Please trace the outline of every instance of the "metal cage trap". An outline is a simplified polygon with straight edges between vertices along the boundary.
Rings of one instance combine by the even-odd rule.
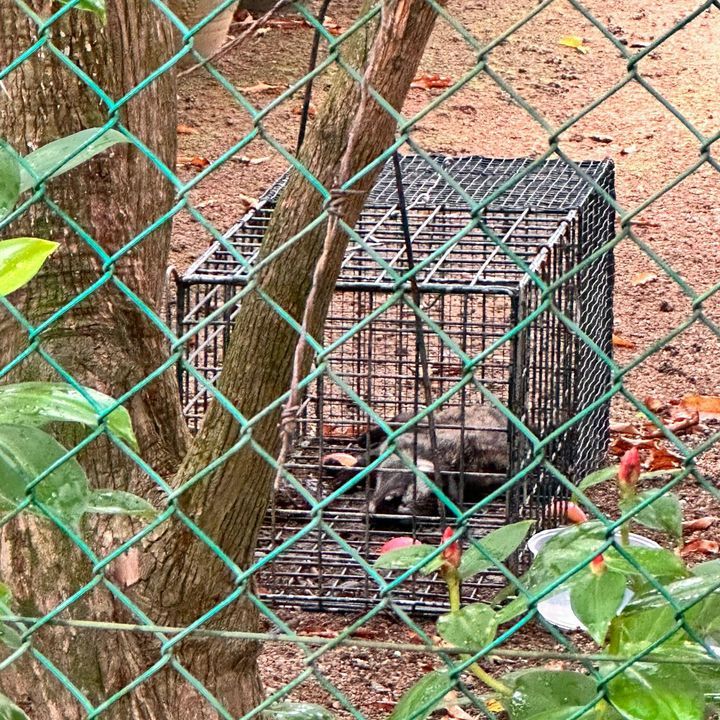
[[[337,376],[381,419],[401,424],[424,408],[429,393],[434,400],[447,394],[446,402],[433,413],[435,435],[463,447],[473,432],[496,433],[493,442],[507,448],[507,469],[478,467],[461,451],[455,467],[441,467],[436,484],[445,490],[453,484],[458,506],[469,508],[479,500],[463,495],[471,483],[496,490],[497,498],[477,510],[468,524],[475,537],[520,518],[537,518],[539,527],[556,523],[547,500],[564,495],[563,487],[541,462],[527,472],[533,454],[530,440],[510,422],[507,427],[473,427],[474,408],[488,405],[487,390],[542,440],[580,413],[581,419],[544,446],[544,460],[573,480],[596,468],[607,448],[609,403],[599,401],[610,386],[610,369],[576,331],[580,331],[603,351],[611,354],[613,254],[596,252],[614,237],[614,213],[601,194],[564,161],[548,161],[528,172],[531,160],[433,156],[433,160],[472,199],[481,201],[524,170],[526,174],[475,218],[458,192],[420,156],[404,156],[397,167],[386,163],[356,226],[361,243],[350,242],[327,320],[324,341],[326,348],[343,337],[326,358],[329,369],[305,395],[293,457],[286,467],[317,500],[328,497],[344,483],[351,488],[333,498],[322,512],[322,523],[301,535],[260,572],[260,593],[276,602],[323,610],[363,610],[377,603],[378,586],[346,552],[345,543],[371,564],[384,540],[399,534],[412,534],[423,542],[438,544],[444,520],[441,502],[410,512],[370,512],[383,481],[384,462],[369,472],[369,441],[378,427],[332,376]],[[182,335],[231,300],[248,279],[244,268],[222,244],[215,243],[178,279],[174,322]],[[279,490],[265,523],[258,552],[263,556],[299,533],[314,517],[303,498],[289,486]],[[211,383],[217,379],[237,306],[232,305],[196,333],[189,361]],[[285,180],[281,178],[224,238],[252,265]],[[393,601],[412,611],[437,612],[446,608],[443,582],[433,577],[416,577],[393,590]],[[189,374],[180,370],[181,399],[190,428],[197,431],[209,401],[208,392]],[[613,164],[608,160],[579,163],[585,174],[610,195],[614,194]],[[464,584],[465,598],[483,600],[503,578],[490,572]],[[418,439],[432,421],[430,415],[413,431],[407,463],[429,474]],[[414,267],[417,286],[397,280]],[[336,464],[349,456],[358,462],[349,472]],[[499,487],[525,470],[525,474],[507,489]],[[544,294],[534,278],[551,288]]]

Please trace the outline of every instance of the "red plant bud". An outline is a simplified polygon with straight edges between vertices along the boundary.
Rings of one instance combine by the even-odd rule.
[[[637,447],[633,447],[624,454],[620,462],[618,473],[618,479],[620,487],[622,488],[635,486],[640,475],[641,468],[639,452]]]
[[[607,567],[602,554],[600,554],[593,558],[590,564],[590,568],[593,574],[598,576],[603,574],[606,571]]]
[[[401,537],[396,537],[389,540],[382,546],[378,555],[382,555],[388,552],[413,545],[420,544],[420,542],[411,537],[403,536]]]
[[[457,569],[460,565],[462,553],[459,542],[455,541],[445,548],[442,553],[442,557],[446,564]],[[446,542],[452,538],[454,531],[451,527],[447,527],[443,533],[442,542]]]

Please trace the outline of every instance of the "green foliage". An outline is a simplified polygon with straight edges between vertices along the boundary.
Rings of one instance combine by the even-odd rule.
[[[477,542],[496,562],[501,562],[508,558],[522,543],[535,521],[527,520],[504,526],[492,531]],[[485,557],[481,551],[471,545],[463,555],[459,569],[461,579],[467,579],[495,565],[491,560]]]
[[[610,623],[617,614],[625,595],[626,587],[626,578],[619,572],[610,570],[597,574],[585,569],[573,583],[570,593],[571,606],[574,613],[587,629],[592,638],[599,644],[603,643]]]
[[[17,159],[5,148],[0,146],[0,221],[15,207],[20,191],[20,168]]]
[[[94,140],[90,140],[99,133],[100,128],[90,128],[50,142],[25,156],[23,160],[32,172],[28,172],[23,166],[20,171],[20,193],[34,188],[41,179],[55,178],[82,164],[102,152],[119,143],[126,143],[127,139],[118,131],[110,129]],[[89,142],[88,146],[82,146]]]
[[[667,533],[677,540],[682,537],[682,511],[677,497],[670,493],[654,498],[651,503],[636,514],[633,518],[635,522],[649,528],[662,531]],[[620,502],[620,508],[624,514],[628,513],[641,503],[655,495],[655,491],[646,491],[638,494],[634,494]]]
[[[20,237],[0,241],[0,296],[5,296],[23,286],[36,275],[49,255],[58,247],[57,243],[36,238],[24,237]]]
[[[5,696],[0,693],[0,720],[29,720],[28,716]]]
[[[447,672],[443,671],[433,671],[427,674],[406,692],[398,702],[388,720],[424,720],[440,703],[444,697],[452,688],[453,684]]]
[[[497,614],[488,604],[476,603],[464,607],[457,611],[440,616],[437,622],[437,632],[446,642],[455,647],[476,651],[482,648],[494,640],[498,624]]]
[[[265,711],[265,714],[274,720],[333,720],[333,714],[323,707],[315,704],[307,703],[282,702],[273,705]]]
[[[415,567],[421,563],[429,554],[436,550],[433,546],[420,544],[416,544],[389,551],[379,556],[373,565],[379,569],[407,569]]]
[[[578,485],[578,489],[584,491],[594,486],[615,478],[617,476],[619,465],[613,465],[608,467],[600,469],[586,476]]]
[[[33,500],[27,509],[33,513],[40,513],[39,504],[46,505],[64,522],[76,530],[83,515],[89,512],[118,512],[123,503],[130,506],[126,494],[119,498],[116,493],[104,496],[91,492],[83,469],[74,457],[65,460],[30,491],[29,487],[43,473],[67,455],[67,450],[51,436],[39,428],[8,425],[0,425],[0,510],[11,511],[24,501],[29,491]],[[151,507],[140,498],[136,498],[131,514],[140,514],[138,509],[143,508],[143,515],[150,515]],[[100,491],[107,494],[112,491]]]
[[[74,9],[93,13],[97,15],[105,22],[106,18],[106,9],[105,0],[78,0],[80,1],[74,4]],[[57,0],[62,4],[66,4],[71,0]]]
[[[64,383],[42,382],[27,382],[0,386],[0,424],[10,424],[28,427],[42,427],[52,422],[63,422],[78,423],[94,429],[102,420],[91,404],[75,389]],[[105,417],[105,422],[109,430],[134,448],[138,447],[129,414],[125,408],[118,407]],[[115,405],[115,400],[107,395],[85,387],[85,392],[89,395],[102,412]]]
[[[96,490],[88,494],[86,512],[91,513],[134,516],[146,519],[152,519],[157,513],[153,506],[145,500],[129,492],[117,490]]]
[[[514,690],[506,708],[511,720],[564,720],[591,702],[597,695],[595,683],[591,678],[576,672],[533,669],[511,674],[502,679]],[[594,711],[590,710],[581,717],[590,717]]]
[[[701,684],[689,669],[679,664],[665,665],[641,663],[637,661],[608,683],[608,698],[612,705],[626,718],[633,720],[703,720],[706,705]]]

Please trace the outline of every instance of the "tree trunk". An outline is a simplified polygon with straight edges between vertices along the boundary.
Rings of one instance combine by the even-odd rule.
[[[258,531],[271,495],[274,470],[255,450],[255,442],[274,458],[279,450],[278,409],[260,414],[288,390],[297,334],[266,301],[269,297],[300,322],[327,234],[325,224],[305,234],[256,276],[254,292],[245,297],[225,358],[220,390],[252,423],[252,441],[235,448],[250,436],[215,402],[176,476],[176,486],[189,485],[178,502],[178,512],[140,549],[142,578],[128,590],[134,562],[110,568],[105,575],[158,625],[188,626],[238,589],[235,575],[187,526],[194,522],[240,570],[252,565]],[[256,664],[258,646],[249,642],[187,639],[161,656],[161,638],[150,635],[45,628],[36,634],[36,644],[96,706],[161,662],[141,683],[120,697],[102,717],[153,720],[205,720],[219,715],[178,671],[189,672],[234,716],[242,716],[263,699]],[[159,366],[164,347],[141,314],[108,282],[43,335],[43,346],[79,381],[118,396]],[[110,253],[164,213],[173,193],[135,150],[123,148],[53,183],[52,195]],[[58,43],[116,99],[169,56],[170,29],[144,0],[109,3],[109,22],[104,32],[90,16],[73,12],[53,31]],[[330,92],[305,143],[301,160],[328,189],[336,186],[375,159],[393,141],[396,123],[339,68]],[[40,143],[106,119],[93,96],[47,55],[22,64],[6,84],[13,100],[11,109],[0,106],[0,129],[19,149],[25,136]],[[368,57],[367,81],[394,107],[400,109],[433,26],[436,15],[424,0],[386,0],[380,33],[373,39],[377,23],[358,32],[343,47],[343,58],[362,71]],[[2,544],[3,571],[21,599],[20,611],[38,615],[81,588],[90,576],[90,563],[59,544],[59,531],[15,520]],[[161,473],[174,471],[186,442],[171,373],[165,374],[129,403],[144,455]],[[50,259],[45,276],[30,287],[22,306],[29,317],[42,320],[100,275],[99,263],[76,235],[63,231],[63,250]],[[123,111],[124,121],[172,167],[175,131],[173,79],[169,73],[152,83]],[[73,719],[86,714],[28,652],[14,674],[3,676],[3,689],[35,717]],[[297,173],[283,194],[263,242],[264,258],[322,213],[322,197]],[[168,244],[165,225],[117,263],[117,273],[152,304],[158,301]],[[335,231],[318,287],[308,332],[319,338],[348,238]],[[1,61],[5,63],[31,43],[34,28],[8,0],[0,0]],[[114,602],[100,584],[69,610],[70,617],[139,621]],[[253,630],[262,626],[257,612],[244,595],[207,620],[205,627]],[[104,485],[124,485],[126,465],[106,449],[82,454],[81,464]],[[340,209],[346,223],[355,224],[376,172],[358,182]],[[34,234],[60,239],[58,222],[43,207],[31,212]],[[127,529],[113,523],[95,528],[91,535],[103,554],[119,543],[116,533]],[[48,372],[39,360],[22,371],[24,379]],[[212,461],[234,450],[219,468],[204,476],[199,475]],[[147,493],[147,481],[133,475],[131,488]],[[307,374],[312,357],[305,352],[302,371]],[[354,151],[343,163],[348,143]]]
[[[298,334],[268,302],[269,298],[300,323],[310,290],[313,272],[323,251],[327,227],[324,223],[296,241],[257,275],[255,290],[244,298],[225,356],[219,389],[252,424],[252,441],[237,449],[237,443],[249,436],[220,404],[213,401],[201,429],[176,478],[177,486],[194,481],[211,462],[234,450],[218,469],[196,481],[181,497],[181,509],[242,570],[253,564],[257,536],[270,498],[275,470],[256,450],[255,442],[271,457],[278,456],[280,409],[261,414],[288,390]],[[305,143],[300,160],[327,189],[335,187],[377,158],[393,142],[397,123],[373,100],[363,101],[360,86],[340,69]],[[206,613],[237,589],[233,574],[202,542],[177,526],[166,531],[160,540],[165,555],[145,578],[138,595],[149,605],[154,597],[163,599],[154,616],[159,624],[184,626]],[[395,108],[400,110],[434,24],[435,13],[425,0],[390,0],[384,4],[384,17],[377,35],[375,24],[356,34],[350,47],[343,47],[343,57],[362,72],[368,59],[367,82]],[[214,640],[186,641],[176,655],[237,718],[250,711],[263,699],[255,665],[257,645],[246,642]],[[298,172],[292,176],[279,201],[262,244],[261,257],[266,257],[322,214],[322,197]],[[318,285],[308,332],[316,338],[320,337],[348,239],[341,229],[331,237],[331,250]],[[240,598],[209,619],[204,627],[255,630],[262,624],[254,605]],[[215,718],[213,711],[193,705],[184,713],[178,706],[166,715],[156,713],[158,696],[144,700],[142,687],[133,708],[139,718]],[[350,226],[355,225],[377,171],[360,180],[342,206],[342,217]],[[170,677],[162,692],[170,698],[173,684],[177,690],[176,677]],[[305,352],[302,375],[310,370],[311,356]],[[346,164],[342,164],[349,143],[354,149]]]
[[[40,347],[79,382],[118,398],[148,376],[168,355],[163,336],[110,279],[43,332]],[[48,184],[47,194],[111,256],[172,207],[174,188],[135,147],[122,145]],[[169,22],[145,0],[109,1],[106,26],[88,12],[73,10],[48,29],[49,40],[116,101],[168,59],[176,42]],[[0,134],[22,154],[61,136],[105,123],[109,114],[96,95],[44,46],[4,78],[0,106]],[[92,576],[92,565],[57,528],[22,517],[4,526],[0,540],[0,577],[13,588],[20,612],[41,616],[83,586]],[[2,233],[4,237],[25,234],[56,240],[61,244],[36,280],[9,298],[33,324],[43,321],[103,276],[102,262],[92,248],[41,200]],[[186,452],[188,437],[180,406],[172,368],[127,401],[143,455],[159,474],[172,478]],[[169,70],[118,111],[119,120],[172,168],[176,155],[175,74]],[[36,633],[34,643],[82,689],[94,704],[105,696],[102,669],[105,636],[46,630]],[[47,671],[27,653],[2,674],[2,688],[35,717],[68,720],[85,715]],[[123,281],[151,307],[159,308],[169,248],[171,223],[164,224],[113,265],[113,275]],[[79,458],[91,481],[102,487],[115,486],[152,497],[156,486],[105,439],[100,438]],[[37,27],[13,0],[0,0],[0,68],[4,68],[37,40]],[[107,591],[96,590],[84,596],[65,613],[77,618],[112,619],[116,612]],[[5,310],[0,310],[0,367],[28,345],[27,336]],[[112,532],[128,536],[128,521],[94,522],[85,537],[102,556],[119,542]],[[62,379],[37,352],[1,380]],[[45,1],[32,3],[34,11],[46,18],[60,6]]]

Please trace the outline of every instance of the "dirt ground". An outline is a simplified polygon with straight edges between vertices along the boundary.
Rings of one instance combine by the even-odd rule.
[[[694,300],[720,282],[720,175],[709,163],[659,198],[635,218],[633,233],[616,250],[615,332],[628,347],[616,347],[615,360],[624,366],[684,322],[693,322],[625,376],[625,387],[639,399],[651,396],[665,402],[693,394],[720,395],[720,357],[711,325],[720,322],[720,303],[713,293],[700,304]],[[555,2],[492,51],[488,63],[554,126],[562,123],[627,76],[627,61],[569,2]],[[618,202],[629,213],[700,159],[700,143],[690,130],[638,83],[632,81],[562,134],[562,149],[574,159],[614,159]],[[413,139],[429,151],[497,157],[536,156],[547,147],[547,132],[482,73],[415,126]],[[636,71],[705,137],[720,132],[720,10],[711,8],[642,59]],[[355,708],[372,719],[386,716],[403,691],[435,662],[426,655],[338,647],[310,664],[320,675],[341,689]],[[187,181],[199,172],[191,158],[214,160],[252,129],[250,116],[225,89],[201,71],[181,80],[179,170]],[[220,71],[260,109],[306,72],[311,36],[309,29],[271,27],[219,61]],[[192,202],[221,232],[230,227],[287,165],[278,152],[260,138],[246,146],[194,189]],[[650,4],[640,0],[588,0],[584,6],[627,47],[637,53],[697,7],[697,0],[680,0]],[[448,11],[481,42],[490,41],[538,6],[527,0],[449,0]],[[475,64],[473,51],[453,28],[439,21],[421,70],[457,79]],[[301,649],[281,644],[267,645],[262,657],[263,674],[269,691],[283,686],[306,668]],[[210,243],[209,235],[187,214],[174,222],[173,263],[183,271]],[[301,100],[297,94],[270,112],[263,121],[266,133],[290,150],[295,146]],[[295,630],[311,634],[337,632],[354,618],[281,610],[281,614]],[[680,488],[687,519],[719,514],[715,499],[691,485]],[[364,636],[406,642],[417,641],[401,625],[387,617],[373,621]],[[327,694],[317,677],[299,684],[291,698],[320,702],[338,711],[343,703]],[[410,117],[442,91],[412,89],[403,111]],[[359,5],[355,1],[331,5],[331,21],[346,28]],[[716,484],[720,460],[717,449],[710,449],[697,460],[710,481]],[[554,647],[548,636],[530,628],[512,644]],[[636,412],[626,399],[617,399],[613,408],[613,422],[632,422]],[[718,430],[711,417],[685,439],[694,447]],[[558,44],[565,35],[582,36],[588,53]],[[691,289],[690,297],[661,267],[666,263]],[[316,84],[315,106],[327,85],[323,75]],[[701,535],[718,540],[718,523]],[[644,285],[637,282],[641,272],[652,275]],[[643,245],[657,255],[657,263],[642,250]]]

